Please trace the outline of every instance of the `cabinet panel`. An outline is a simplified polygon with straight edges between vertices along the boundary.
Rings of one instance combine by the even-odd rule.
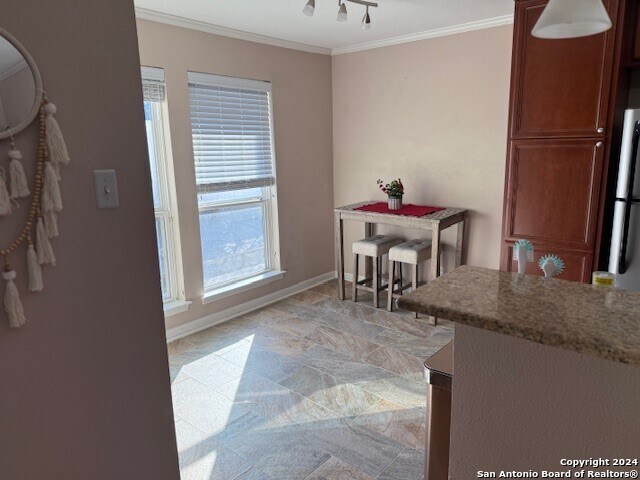
[[[555,254],[562,258],[565,264],[565,268],[562,274],[556,277],[563,280],[589,282],[591,281],[592,253],[571,251],[561,249],[547,246],[534,245],[534,262],[527,264],[526,274],[543,276],[543,273],[539,267],[538,262],[541,257],[547,254]],[[507,271],[514,272],[518,271],[517,261],[513,261],[513,244],[504,244],[502,254],[503,262],[502,269]]]
[[[504,237],[509,239],[526,238],[578,249],[592,248],[594,241],[603,153],[603,142],[593,139],[577,140],[532,140],[511,142],[508,171]]]
[[[546,4],[546,0],[529,0],[516,3],[512,90],[511,135],[515,138],[530,138],[544,136],[569,137],[603,136],[605,128],[612,59],[612,50],[608,44],[612,41],[611,32],[574,39],[551,40],[532,37],[531,32]],[[605,0],[604,4],[611,11],[618,3],[614,0]]]

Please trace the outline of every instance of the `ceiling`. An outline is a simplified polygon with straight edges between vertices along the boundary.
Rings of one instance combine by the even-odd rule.
[[[232,29],[231,36],[242,37],[241,32],[263,36],[266,44],[272,39],[295,43],[300,47],[308,46],[331,53],[342,53],[390,43],[401,43],[410,39],[426,38],[458,31],[508,23],[513,12],[514,0],[378,0],[379,7],[370,9],[372,28],[367,31],[361,30],[360,24],[365,11],[363,6],[347,2],[348,19],[346,23],[337,22],[338,0],[317,0],[314,17],[305,16],[302,12],[307,0],[135,0],[138,17],[188,26],[190,20],[195,28],[204,29],[208,26],[221,27],[217,33],[225,33],[223,29]]]

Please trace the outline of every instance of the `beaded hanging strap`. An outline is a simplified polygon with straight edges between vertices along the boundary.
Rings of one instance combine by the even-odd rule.
[[[39,292],[43,290],[42,265],[55,265],[56,261],[50,239],[58,235],[57,215],[62,209],[60,190],[60,166],[69,163],[69,155],[59,126],[53,116],[56,112],[56,108],[44,95],[38,114],[39,133],[34,185],[30,194],[24,178],[24,171],[20,162],[22,155],[15,147],[14,138],[9,155],[11,159],[10,169],[10,190],[4,184],[7,178],[0,178],[0,191],[7,191],[8,208],[0,211],[0,215],[10,215],[13,211],[11,202],[17,203],[16,198],[32,195],[26,220],[16,238],[8,245],[0,247],[0,255],[3,259],[2,277],[6,282],[4,302],[10,327],[15,328],[23,326],[27,321],[15,281],[18,273],[11,267],[10,258],[23,244],[27,244],[26,252],[29,290],[33,292]]]

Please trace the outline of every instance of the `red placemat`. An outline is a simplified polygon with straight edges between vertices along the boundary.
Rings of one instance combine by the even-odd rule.
[[[354,210],[391,214],[411,216],[420,217],[446,209],[444,207],[424,206],[409,204],[403,205],[401,209],[397,210],[390,210],[388,207],[388,203],[382,202],[378,202],[354,208],[356,209]]]

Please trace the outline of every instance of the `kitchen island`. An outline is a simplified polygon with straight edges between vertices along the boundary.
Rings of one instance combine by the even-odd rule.
[[[625,471],[638,470],[634,465],[612,466],[613,459],[638,459],[640,455],[640,302],[640,293],[598,288],[583,284],[464,266],[399,299],[399,307],[456,322],[454,361],[456,367],[453,379],[450,462],[450,479],[492,478],[481,473],[506,471],[537,472],[538,476],[520,478],[542,478],[542,471],[563,472],[580,470],[563,465],[569,459],[610,458],[610,464],[597,470]]]

